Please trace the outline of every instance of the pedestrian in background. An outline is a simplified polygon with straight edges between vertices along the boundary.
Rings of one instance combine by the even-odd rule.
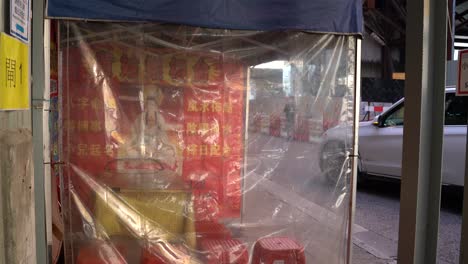
[[[293,99],[291,97],[285,105],[284,110],[283,109],[286,119],[286,125],[287,137],[288,139],[292,139],[294,128],[295,113],[296,111]]]

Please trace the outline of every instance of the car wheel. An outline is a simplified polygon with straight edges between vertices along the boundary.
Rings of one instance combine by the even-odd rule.
[[[357,179],[357,184],[362,185],[367,184],[369,180],[366,173],[361,171],[361,169],[359,165],[358,164]]]
[[[322,149],[320,157],[320,166],[324,176],[327,181],[332,184],[336,184],[344,174],[344,171],[343,171],[346,159],[346,155],[345,146],[343,142],[339,141],[331,141],[326,143]]]

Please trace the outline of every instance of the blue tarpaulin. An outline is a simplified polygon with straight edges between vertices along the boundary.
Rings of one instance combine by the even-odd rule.
[[[48,0],[47,16],[51,18],[62,18],[96,20],[137,21],[149,21],[173,23],[213,28],[218,28],[252,30],[273,30],[294,29],[321,32],[361,34],[363,28],[362,9],[362,0],[129,0]]]

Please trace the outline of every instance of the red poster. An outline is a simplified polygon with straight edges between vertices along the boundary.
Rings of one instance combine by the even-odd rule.
[[[239,217],[241,205],[241,170],[243,158],[245,67],[238,62],[224,57],[198,53],[180,54],[170,50],[145,49],[144,53],[139,50],[113,44],[81,45],[64,51],[63,65],[64,71],[63,118],[64,126],[63,145],[69,155],[71,183],[85,203],[92,203],[91,193],[82,176],[76,176],[81,172],[93,179],[99,179],[113,160],[140,157],[157,159],[165,170],[171,170],[192,187],[197,220],[204,220],[223,217]]]

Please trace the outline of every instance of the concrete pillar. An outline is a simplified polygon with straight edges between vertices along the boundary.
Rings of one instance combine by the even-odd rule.
[[[402,172],[398,258],[400,264],[435,264],[437,259],[437,246],[439,225],[442,161],[443,129],[444,123],[446,54],[447,20],[447,1],[433,0],[413,0],[407,2],[406,66],[405,101]]]

